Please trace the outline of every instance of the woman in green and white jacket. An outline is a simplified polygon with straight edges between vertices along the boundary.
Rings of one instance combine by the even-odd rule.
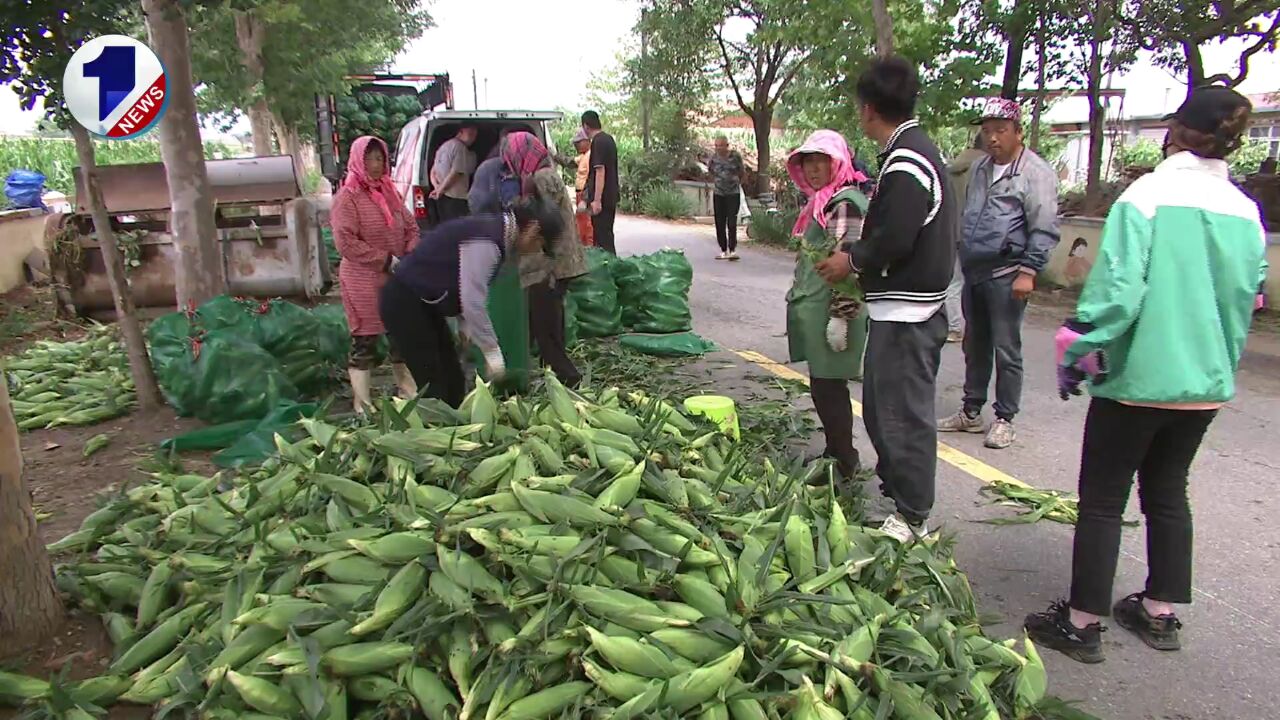
[[[1075,317],[1057,331],[1059,391],[1065,400],[1087,380],[1092,399],[1085,426],[1079,485],[1079,517],[1074,538],[1072,583],[1069,598],[1025,619],[1031,639],[1082,662],[1101,662],[1101,619],[1114,612],[1116,622],[1158,650],[1179,650],[1179,622],[1172,605],[1191,602],[1192,522],[1187,492],[1189,468],[1218,409],[1235,395],[1234,379],[1265,270],[1265,235],[1256,203],[1231,183],[1225,158],[1242,145],[1251,110],[1249,100],[1225,87],[1198,89],[1171,118],[1163,161],[1153,172],[1135,181],[1116,202],[1107,219],[1097,258],[1081,296]],[[1122,518],[1136,472],[1147,529],[1148,578],[1144,589],[1110,605],[1120,545]]]

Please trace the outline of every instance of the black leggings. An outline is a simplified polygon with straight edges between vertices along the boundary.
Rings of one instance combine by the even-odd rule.
[[[425,396],[440,399],[457,409],[464,397],[464,376],[451,333],[444,314],[435,306],[422,301],[412,290],[393,276],[382,289],[380,299],[380,312],[390,340],[396,346],[419,388],[426,388]]]
[[[554,286],[548,281],[527,288],[528,298],[529,322],[532,336],[542,362],[551,368],[562,383],[570,387],[576,387],[582,377],[566,351],[564,305],[563,301],[566,285],[562,283]]]
[[[737,243],[737,218],[740,207],[740,194],[728,195],[713,194],[713,208],[717,238],[721,250],[729,252],[736,251]]]
[[[1193,523],[1187,493],[1188,471],[1216,411],[1173,410],[1131,406],[1098,397],[1091,402],[1086,420],[1079,483],[1079,516],[1074,537],[1070,607],[1099,616],[1110,615],[1113,584],[1120,550],[1122,519],[1136,472],[1142,514],[1146,517],[1148,574],[1144,595],[1154,600],[1172,603],[1191,602]]]

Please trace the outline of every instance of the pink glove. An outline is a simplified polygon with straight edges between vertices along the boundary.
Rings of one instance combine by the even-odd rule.
[[[1069,348],[1083,336],[1094,329],[1091,325],[1074,319],[1068,319],[1058,330],[1055,335],[1055,341],[1057,364],[1060,368],[1065,366],[1065,356]],[[1086,375],[1096,384],[1105,380],[1107,368],[1104,354],[1100,351],[1093,351],[1077,359],[1073,366]]]
[[[1265,306],[1265,295],[1261,292],[1256,295],[1255,300],[1254,307],[1254,311],[1262,310]]]

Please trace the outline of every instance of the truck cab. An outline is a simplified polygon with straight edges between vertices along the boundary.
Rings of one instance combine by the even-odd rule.
[[[454,137],[464,123],[475,125],[478,129],[477,139],[471,148],[479,163],[496,154],[501,137],[510,132],[524,131],[532,134],[543,142],[551,153],[556,153],[548,124],[561,118],[562,114],[555,111],[503,110],[441,110],[425,112],[404,125],[398,137],[391,173],[393,181],[404,199],[407,207],[416,217],[420,227],[425,227],[428,221],[427,198],[432,189],[430,170],[437,150],[445,142]]]

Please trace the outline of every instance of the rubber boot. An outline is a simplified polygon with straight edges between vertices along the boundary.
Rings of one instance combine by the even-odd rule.
[[[821,423],[826,441],[826,447],[823,455],[836,461],[838,471],[845,480],[853,480],[861,469],[859,453],[853,443],[853,416],[850,393],[847,381],[830,379],[811,378],[811,391],[815,407]]]
[[[373,405],[371,399],[371,371],[348,367],[348,371],[352,389],[353,403],[357,415],[365,416],[373,411]]]
[[[406,364],[396,363],[391,366],[393,375],[398,391],[398,397],[407,400],[415,398],[418,393],[418,386]]]

